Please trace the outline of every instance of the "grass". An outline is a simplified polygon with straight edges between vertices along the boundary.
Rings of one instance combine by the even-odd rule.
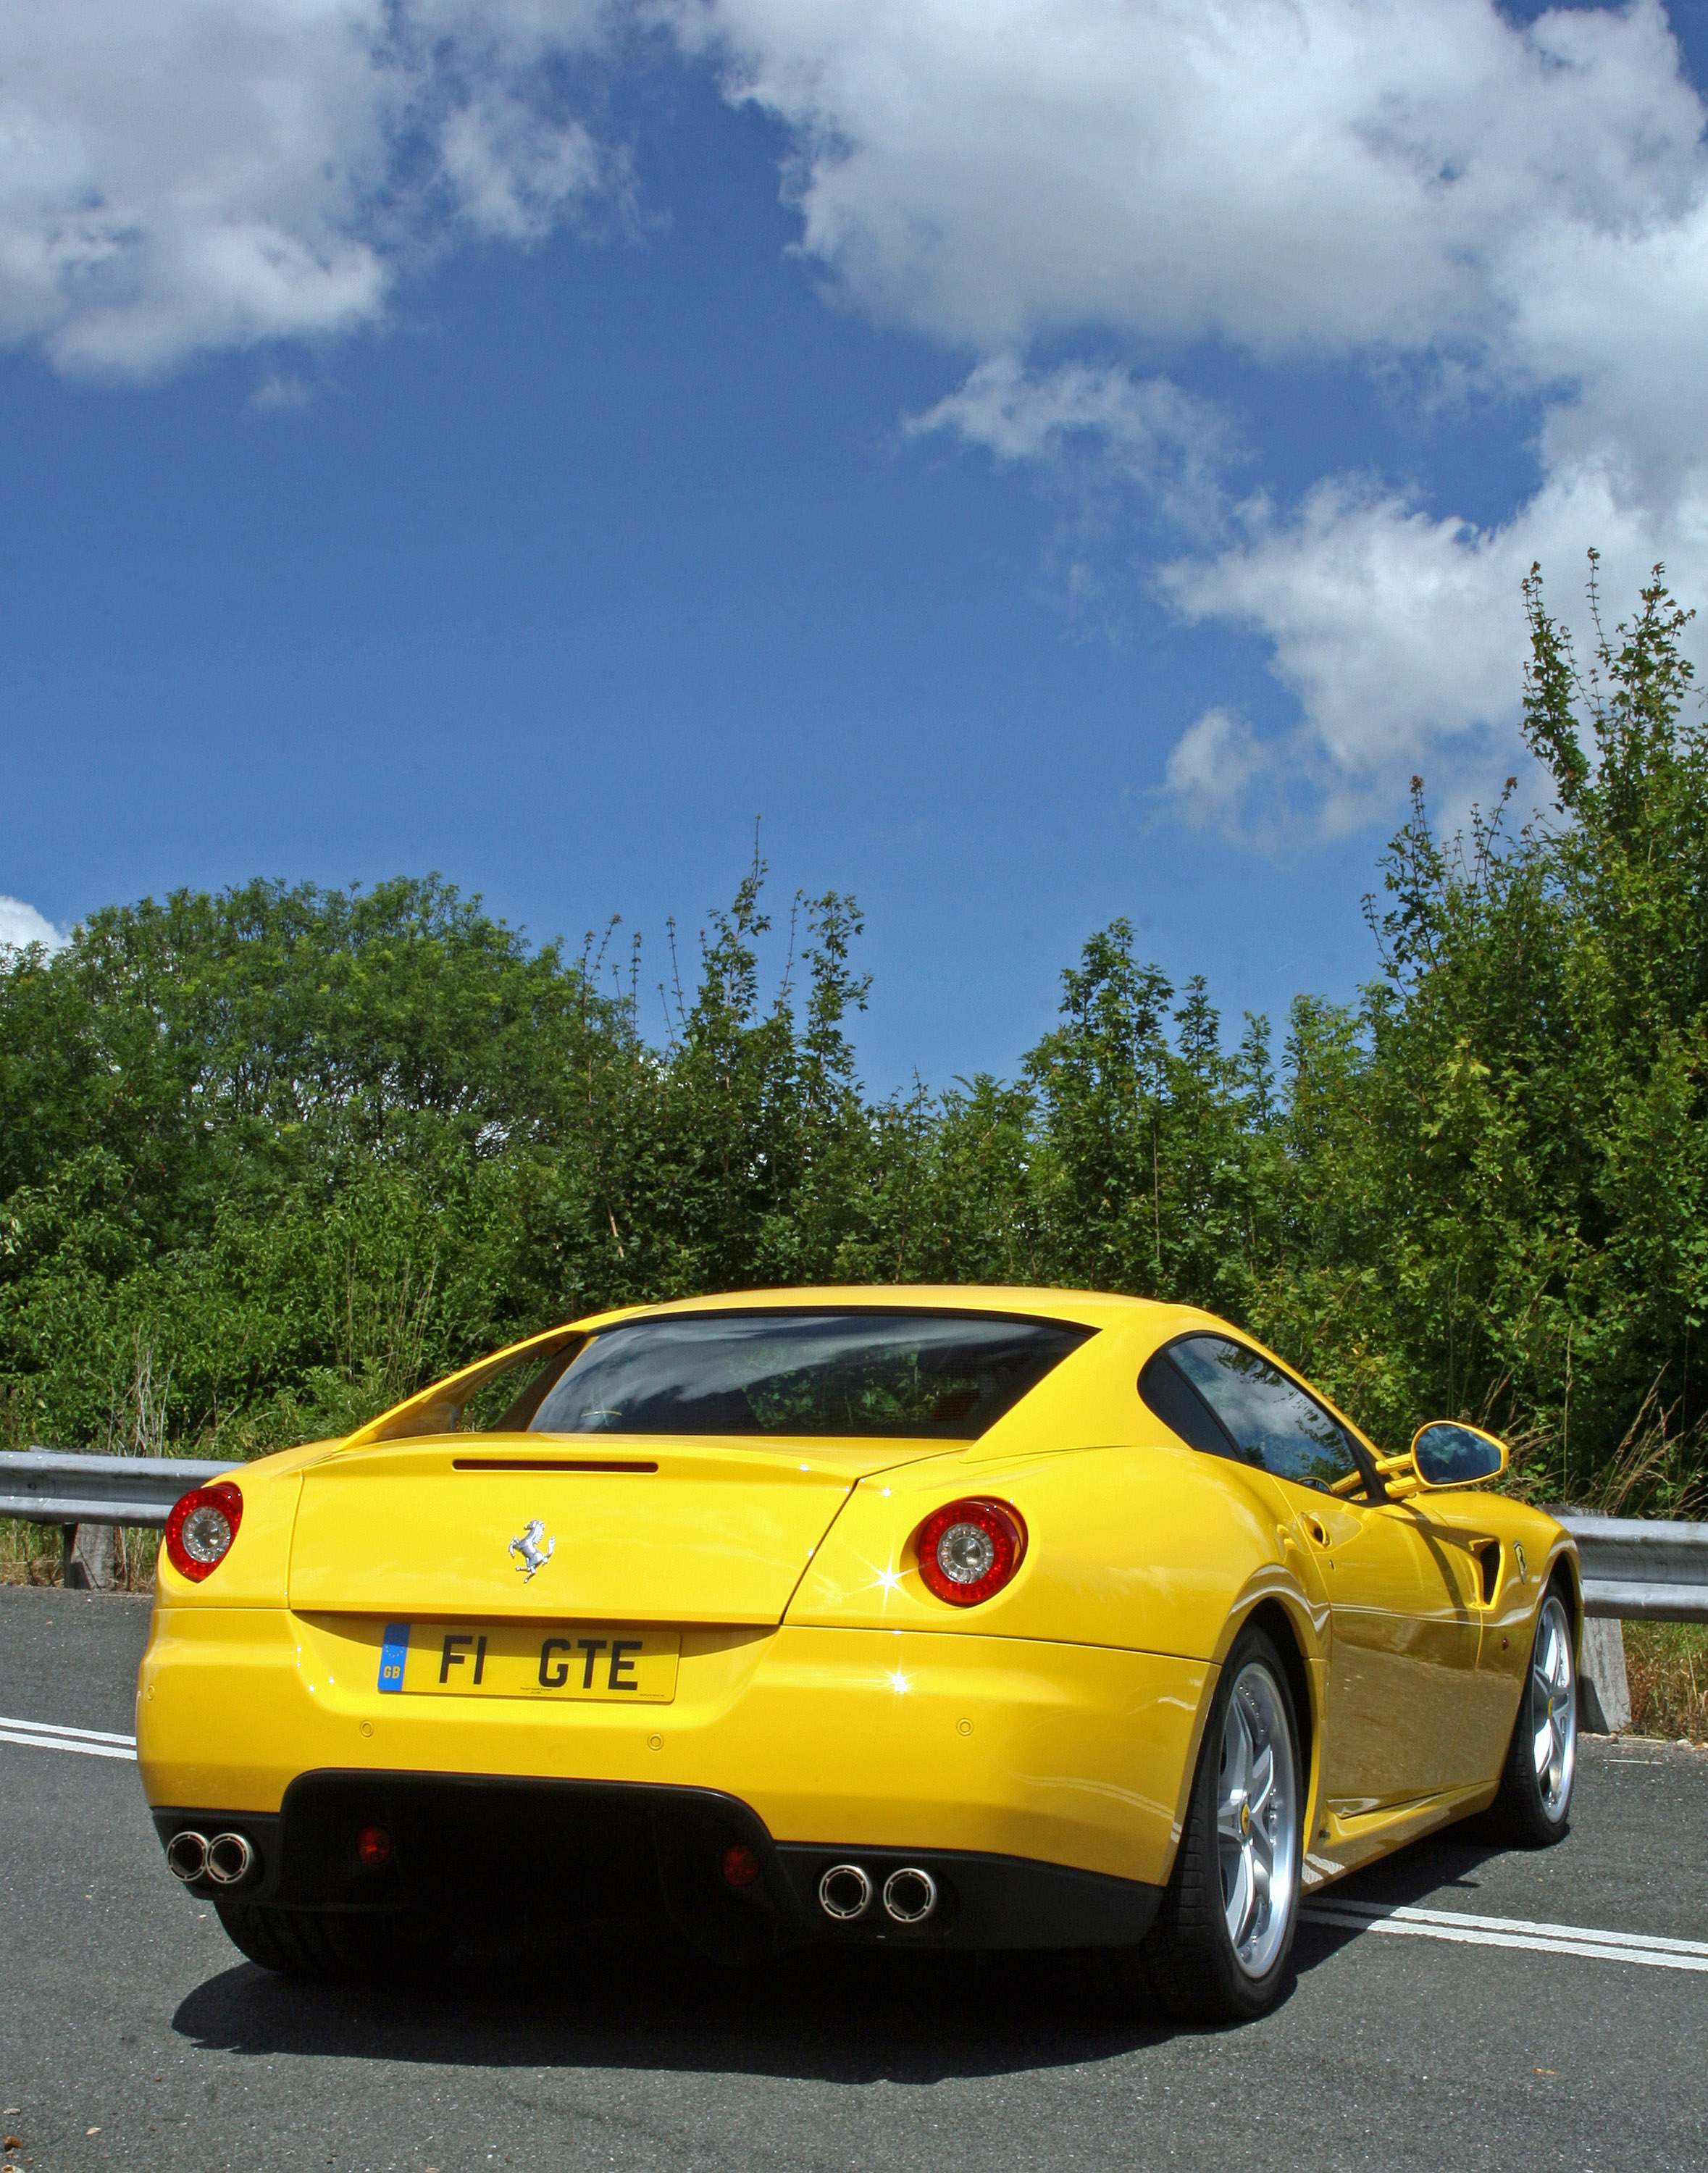
[[[59,1527],[14,1519],[0,1519],[0,1585],[57,1586],[62,1581],[62,1539]],[[116,1589],[141,1593],[153,1591],[155,1561],[161,1534],[147,1528],[122,1528],[119,1534],[119,1546],[115,1556]]]
[[[1708,1625],[1627,1621],[1624,1632],[1634,1733],[1676,1740],[1708,1741]]]

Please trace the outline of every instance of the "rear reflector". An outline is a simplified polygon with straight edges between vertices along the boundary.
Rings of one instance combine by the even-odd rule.
[[[732,1888],[741,1889],[752,1885],[759,1876],[759,1863],[754,1851],[743,1845],[732,1845],[724,1851],[721,1860],[721,1872],[725,1883]]]
[[[378,1825],[368,1825],[359,1829],[356,1839],[356,1848],[358,1859],[364,1868],[376,1869],[390,1861],[392,1852],[392,1843],[389,1831]]]

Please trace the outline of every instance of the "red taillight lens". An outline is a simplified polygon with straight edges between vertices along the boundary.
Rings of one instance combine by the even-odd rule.
[[[165,1539],[168,1558],[182,1576],[198,1582],[207,1577],[229,1551],[241,1521],[242,1499],[239,1487],[227,1480],[188,1492],[173,1507],[166,1527]]]
[[[731,1888],[742,1889],[752,1885],[759,1878],[760,1868],[757,1855],[751,1848],[739,1844],[727,1847],[722,1854],[720,1866],[723,1879]]]
[[[962,1499],[940,1508],[921,1527],[914,1539],[921,1577],[935,1597],[953,1605],[967,1606],[986,1600],[1005,1587],[1018,1570],[1026,1549],[1026,1529],[1018,1512],[1007,1504],[990,1499]]]

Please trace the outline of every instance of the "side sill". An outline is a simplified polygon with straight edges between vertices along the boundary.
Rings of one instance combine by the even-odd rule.
[[[1331,1811],[1326,1814],[1327,1834],[1317,1834],[1305,1856],[1302,1884],[1307,1891],[1315,1890],[1442,1827],[1487,1809],[1498,1792],[1498,1780],[1442,1792],[1377,1811],[1345,1817]]]

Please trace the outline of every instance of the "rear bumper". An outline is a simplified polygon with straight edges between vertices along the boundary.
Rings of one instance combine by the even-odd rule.
[[[638,1925],[668,1920],[709,1952],[729,1960],[752,1958],[806,1940],[950,1949],[1061,1948],[1134,1944],[1150,1928],[1161,1890],[1137,1882],[994,1853],[776,1843],[748,1804],[710,1791],[662,1787],[366,1771],[305,1774],[293,1782],[277,1814],[189,1807],[156,1808],[153,1817],[164,1847],[180,1832],[242,1833],[254,1852],[251,1871],[233,1887],[194,1880],[197,1896],[289,1908],[370,1913],[406,1910],[477,1936],[537,1933],[564,1922]],[[870,1897],[854,1917],[832,1916],[821,1897],[826,1874],[854,1866],[866,1879]],[[922,1917],[906,1922],[885,1906],[892,1874],[926,1874],[929,1905]],[[356,1834],[377,1824],[393,1839],[390,1860],[366,1869],[356,1855]],[[735,1889],[721,1875],[725,1852],[736,1844],[752,1852],[757,1875]]]
[[[634,1799],[714,1798],[741,1807],[778,1855],[779,1874],[825,1852],[1008,1859],[1151,1889],[1167,1882],[1212,1669],[1177,1657],[973,1635],[798,1628],[685,1632],[675,1700],[638,1707],[521,1698],[380,1694],[377,1686],[381,1626],[360,1620],[196,1605],[160,1607],[138,1680],[137,1748],[144,1789],[154,1806],[213,1807],[228,1820],[277,1814],[308,1777],[435,1777],[490,1791],[514,1780],[626,1790]]]

